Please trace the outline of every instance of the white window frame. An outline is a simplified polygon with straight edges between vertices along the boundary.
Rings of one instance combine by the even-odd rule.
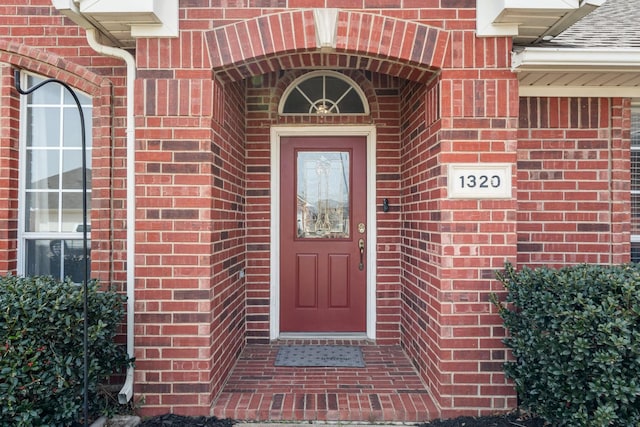
[[[82,241],[83,235],[81,225],[78,231],[71,232],[51,231],[44,232],[26,231],[26,198],[27,158],[28,110],[30,105],[55,107],[55,104],[29,104],[28,95],[23,95],[20,100],[19,119],[19,164],[18,209],[17,274],[22,275],[27,275],[26,254],[28,240],[77,240]],[[78,90],[74,89],[80,99],[83,110],[93,109],[91,96]],[[65,94],[69,93],[62,85],[50,82],[47,86],[55,87],[62,92],[59,105],[60,111],[69,106],[64,104]],[[27,88],[29,76],[45,80],[47,78],[33,73],[22,72],[20,76],[22,88]],[[87,160],[90,161],[92,153],[92,143],[91,138],[86,138]],[[60,114],[61,125],[59,138],[62,142],[64,129],[62,125],[64,115]],[[85,127],[91,130],[92,122],[85,113]],[[90,225],[87,234],[88,244],[91,240]],[[87,197],[91,197],[92,188],[87,187]],[[58,216],[59,226],[61,223],[61,211]],[[88,99],[89,103],[82,103],[84,97]],[[64,151],[64,147],[60,147],[59,152]],[[65,263],[61,262],[61,272]],[[60,156],[60,163],[64,156]],[[90,136],[93,132],[88,132]]]
[[[307,73],[295,79],[286,89],[280,99],[278,109],[279,115],[286,116],[315,116],[321,113],[315,114],[311,112],[307,114],[303,113],[284,113],[285,104],[292,92],[298,88],[300,84],[308,80],[319,77],[332,77],[343,81],[349,85],[351,90],[357,94],[363,106],[364,111],[361,113],[339,113],[329,112],[322,115],[333,116],[366,116],[370,114],[370,111],[366,96],[358,84],[349,77],[339,72],[328,70],[320,70]],[[322,100],[314,100],[306,98],[312,105]]]

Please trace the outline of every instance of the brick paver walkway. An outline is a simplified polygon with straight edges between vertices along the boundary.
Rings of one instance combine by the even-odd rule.
[[[288,341],[284,343],[265,345],[248,345],[243,352],[224,389],[214,404],[213,415],[241,420],[268,421],[315,421],[416,422],[437,418],[438,412],[433,401],[404,352],[399,346],[377,346],[367,342],[351,341]],[[279,346],[304,343],[321,344],[362,345],[366,368],[333,368],[275,367],[274,363]]]

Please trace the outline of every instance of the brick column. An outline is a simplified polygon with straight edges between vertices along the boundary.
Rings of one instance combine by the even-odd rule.
[[[211,79],[171,79],[150,77],[137,80],[137,91],[142,94],[137,105],[136,202],[136,357],[136,390],[147,398],[142,411],[147,414],[171,412],[195,415],[208,415],[212,401],[228,374],[243,343],[244,329],[244,289],[240,271],[244,263],[244,150],[242,92],[240,84],[230,84],[226,87]]]
[[[17,267],[18,191],[18,158],[19,148],[18,137],[19,115],[19,100],[16,93],[13,89],[13,71],[10,65],[0,63],[0,273],[4,275],[9,272],[15,274]]]
[[[452,35],[451,53],[439,80],[426,87],[414,88],[405,102],[407,126],[403,135],[404,230],[403,243],[404,259],[404,301],[403,330],[407,349],[440,406],[442,417],[507,411],[516,406],[514,389],[506,380],[502,370],[507,354],[501,341],[504,335],[501,320],[489,300],[490,293],[502,290],[501,284],[495,280],[495,272],[503,268],[505,261],[516,262],[516,160],[518,112],[518,89],[516,77],[508,70],[509,41],[500,39],[478,39],[474,45],[466,36]],[[508,199],[453,199],[447,194],[448,166],[457,163],[481,164],[500,163],[512,165],[512,197]]]

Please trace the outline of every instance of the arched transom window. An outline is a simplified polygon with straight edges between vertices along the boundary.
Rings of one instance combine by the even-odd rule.
[[[279,113],[285,115],[369,115],[368,104],[362,91],[353,80],[346,76],[337,72],[329,71],[314,71],[298,78],[289,86],[283,95],[279,107]]]

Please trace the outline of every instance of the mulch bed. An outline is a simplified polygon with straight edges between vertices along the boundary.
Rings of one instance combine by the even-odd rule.
[[[542,419],[533,417],[521,416],[513,414],[508,415],[476,417],[461,417],[453,419],[443,420],[435,420],[427,423],[417,424],[418,427],[541,427],[548,426]],[[171,414],[167,414],[150,418],[143,421],[139,426],[142,427],[230,427],[237,422],[230,419],[219,419],[215,417],[188,417]]]
[[[236,422],[230,419],[219,419],[216,417],[189,417],[172,414],[167,414],[146,419],[137,426],[142,427],[232,427]]]
[[[508,414],[506,415],[476,417],[461,417],[453,419],[441,420],[437,420],[421,424],[418,427],[546,427],[550,427],[550,425],[540,418],[527,416],[520,416],[516,414]]]

